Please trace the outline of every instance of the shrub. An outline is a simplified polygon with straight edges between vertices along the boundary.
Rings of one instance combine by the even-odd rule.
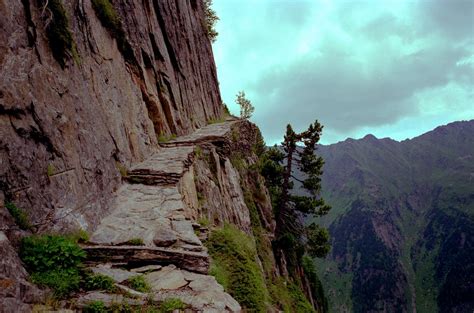
[[[101,301],[95,301],[88,303],[83,309],[82,313],[104,313],[108,312],[108,310],[104,303]]]
[[[39,0],[38,2],[40,6],[44,7],[45,6],[51,17],[47,25],[46,30],[50,48],[51,48],[53,56],[63,69],[65,66],[65,60],[70,56],[72,56],[76,63],[79,63],[79,58],[74,40],[69,28],[69,22],[66,11],[61,0]]]
[[[256,252],[254,243],[246,234],[239,230],[235,226],[225,225],[223,228],[212,231],[207,244],[213,262],[212,273],[216,274],[218,281],[224,285],[226,289],[246,310],[254,312],[265,312],[265,305],[268,293],[265,287],[263,276],[256,260]]]
[[[110,277],[105,275],[99,274],[90,274],[86,276],[85,281],[85,288],[88,290],[104,290],[108,291],[113,292],[117,289],[116,288],[114,284],[114,280]]]
[[[127,281],[129,286],[133,289],[140,292],[149,292],[151,289],[147,282],[145,281],[144,276],[140,275],[129,278]]]
[[[22,238],[20,255],[27,268],[35,272],[45,272],[53,270],[57,270],[77,268],[85,258],[86,256],[85,252],[81,249],[73,239],[64,236],[56,235],[35,235]]]
[[[244,91],[239,91],[237,95],[236,94],[236,98],[235,102],[240,106],[240,115],[241,119],[249,119],[252,115],[255,109],[253,105],[251,104],[250,100],[247,99]]]
[[[78,290],[81,280],[81,278],[78,270],[86,255],[85,253],[72,238],[58,235],[37,235],[23,238],[21,243],[20,256],[27,268],[32,273],[31,277],[34,283],[52,288],[56,298],[63,298],[73,291]]]
[[[179,310],[186,309],[187,305],[177,298],[171,298],[167,299],[161,303],[159,308],[160,308],[159,312],[162,313],[167,313],[172,312],[175,310]]]
[[[19,229],[27,230],[31,229],[32,225],[31,224],[27,213],[23,210],[15,206],[16,205],[10,202],[8,202],[4,204],[6,205],[5,206],[15,221],[15,223],[21,228]]]
[[[81,278],[79,273],[77,269],[71,268],[69,269],[63,269],[53,270],[42,272],[33,272],[31,276],[32,281],[37,284],[43,286],[50,287],[53,291],[55,298],[63,298],[70,294],[70,293],[79,289]]]

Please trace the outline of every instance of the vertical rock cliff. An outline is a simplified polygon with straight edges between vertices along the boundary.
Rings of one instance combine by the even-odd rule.
[[[105,27],[90,1],[62,1],[68,22],[65,26],[69,29],[74,45],[74,57],[69,51],[60,63],[54,56],[49,35],[57,13],[41,1],[16,1],[2,0],[0,4],[0,145],[0,185],[4,197],[15,200],[27,210],[34,222],[49,225],[72,219],[79,222],[83,228],[93,227],[107,208],[108,195],[118,186],[120,176],[116,166],[125,166],[143,160],[155,150],[158,136],[185,135],[223,114],[211,47],[203,25],[203,10],[201,1],[145,1],[141,2],[113,1],[113,7],[120,18],[125,37],[120,39]],[[130,48],[124,52],[123,45]]]

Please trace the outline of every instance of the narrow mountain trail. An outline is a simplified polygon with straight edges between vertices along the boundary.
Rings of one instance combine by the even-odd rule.
[[[188,196],[183,185],[193,179],[193,165],[198,145],[209,143],[223,145],[230,140],[232,125],[240,121],[234,119],[230,119],[222,123],[208,125],[187,136],[179,137],[162,145],[157,152],[144,161],[131,167],[123,184],[117,191],[109,215],[104,218],[91,236],[88,244],[83,246],[88,255],[87,265],[95,272],[113,277],[119,289],[135,296],[127,300],[123,295],[91,292],[78,299],[79,304],[99,300],[105,303],[128,302],[132,305],[143,304],[150,295],[132,290],[122,283],[132,276],[143,275],[151,288],[152,300],[161,301],[170,298],[178,298],[196,310],[206,312],[231,312],[240,311],[240,306],[216,281],[212,276],[207,275],[209,268],[209,255],[201,240],[206,230],[197,223],[195,214],[189,206]]]

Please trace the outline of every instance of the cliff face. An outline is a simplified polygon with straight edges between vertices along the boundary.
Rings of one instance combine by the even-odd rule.
[[[49,228],[54,225],[71,227],[71,221],[78,222],[83,229],[94,227],[107,208],[109,196],[121,181],[117,167],[127,167],[148,157],[157,146],[157,136],[184,135],[220,116],[222,108],[211,47],[203,26],[203,10],[201,1],[146,1],[142,2],[114,1],[113,5],[122,22],[126,43],[119,41],[100,21],[90,1],[68,1],[63,3],[77,54],[73,57],[66,57],[63,66],[54,58],[49,42],[48,31],[53,23],[49,17],[50,8],[43,9],[41,1],[18,1],[2,0],[0,4],[0,163],[0,188],[2,196],[14,201],[28,212],[33,221]],[[124,53],[123,45],[131,48]]]

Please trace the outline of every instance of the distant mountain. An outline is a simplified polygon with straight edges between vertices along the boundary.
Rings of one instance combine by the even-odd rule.
[[[323,195],[333,208],[331,213],[322,220],[330,229],[333,247],[328,260],[318,261],[320,273],[333,312],[470,312],[474,312],[474,120],[448,124],[413,139],[399,142],[386,138],[380,140],[369,134],[361,140],[350,139],[331,145],[319,147],[318,152],[325,160],[323,180]]]

